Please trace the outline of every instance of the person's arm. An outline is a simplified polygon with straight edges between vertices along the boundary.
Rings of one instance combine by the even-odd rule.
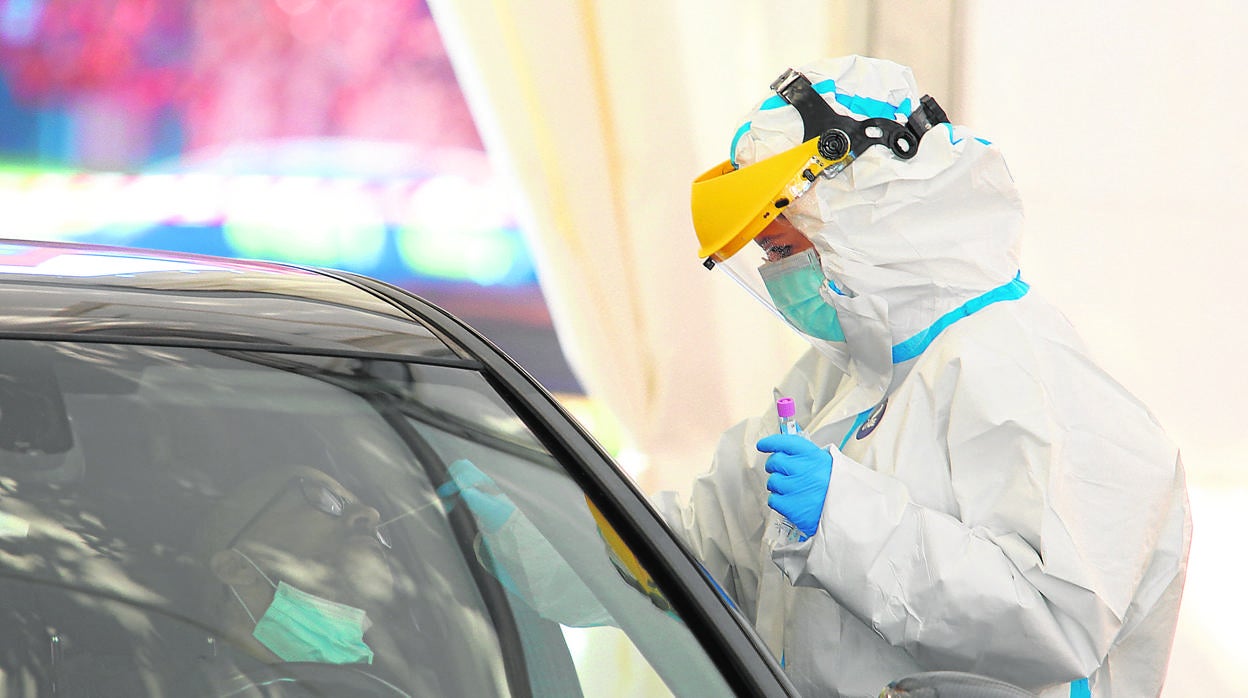
[[[931,459],[923,465],[896,462],[890,468],[949,473],[947,479],[932,476],[933,488],[946,479],[951,491],[912,492],[899,478],[864,466],[831,447],[834,463],[815,535],[804,543],[779,550],[775,557],[794,583],[823,589],[892,644],[906,649],[922,666],[970,671],[999,677],[1035,688],[1091,675],[1104,660],[1126,623],[1131,623],[1161,595],[1180,570],[1184,494],[1175,450],[1145,411],[1095,370],[1065,377],[1079,392],[1079,400],[1052,402],[1062,388],[1046,385],[1020,366],[965,357],[932,382],[934,404],[949,405],[944,444],[899,443],[893,452],[900,459]],[[1155,563],[1166,570],[1145,572]]]
[[[757,416],[744,420],[727,430],[718,441],[709,471],[695,479],[687,507],[683,506],[674,492],[662,492],[651,499],[669,526],[688,543],[703,565],[751,619],[756,618],[756,598],[762,573],[762,539],[772,511],[767,507],[765,456],[756,450],[758,439],[777,431],[774,403],[770,396],[760,396],[759,404],[768,406]],[[823,408],[832,398],[843,376],[842,372],[818,351],[810,349],[792,366],[777,388],[781,394],[794,399],[799,422],[806,423],[813,412]]]
[[[546,619],[573,627],[585,627],[612,624],[611,616],[566,561],[532,522],[492,480],[468,460],[460,459],[449,465],[450,480],[439,487],[438,492],[449,509],[462,500],[476,519],[481,534],[476,544],[478,560],[510,593],[522,600]]]
[[[674,492],[661,492],[651,500],[670,528],[688,544],[701,564],[729,595],[752,618],[759,577],[759,547],[768,511],[763,494],[762,458],[753,447],[763,427],[759,419],[749,419],[732,426],[720,439],[710,471],[695,479],[687,506],[682,506]]]

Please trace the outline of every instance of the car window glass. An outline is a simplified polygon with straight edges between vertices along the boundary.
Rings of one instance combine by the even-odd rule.
[[[68,695],[470,695],[477,696],[720,695],[732,692],[667,598],[564,467],[479,373],[461,368],[362,359],[183,348],[0,340],[0,695]]]

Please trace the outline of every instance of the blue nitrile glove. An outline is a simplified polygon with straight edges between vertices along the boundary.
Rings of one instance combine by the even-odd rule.
[[[515,506],[491,478],[466,459],[460,459],[452,462],[448,469],[451,479],[437,488],[437,493],[443,500],[449,512],[454,506],[456,493],[463,500],[486,532],[492,533],[501,528],[515,510]]]
[[[775,434],[760,439],[756,446],[759,451],[770,453],[764,468],[768,472],[767,489],[772,493],[768,498],[768,506],[782,515],[797,527],[806,537],[813,536],[818,526],[829,484],[833,461],[832,454],[801,435]]]

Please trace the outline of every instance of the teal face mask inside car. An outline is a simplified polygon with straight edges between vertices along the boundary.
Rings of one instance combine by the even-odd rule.
[[[248,557],[240,551],[234,550],[254,567],[276,590],[273,600],[258,621],[231,585],[231,591],[255,624],[253,636],[282,660],[290,662],[313,662],[334,664],[373,663],[373,650],[362,639],[368,623],[365,610],[328,600],[296,588],[283,581],[276,584]]]

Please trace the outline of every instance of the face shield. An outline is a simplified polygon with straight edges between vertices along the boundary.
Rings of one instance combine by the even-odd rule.
[[[948,119],[932,98],[926,95],[905,124],[886,118],[857,119],[835,112],[803,75],[789,69],[772,84],[772,89],[802,115],[804,135],[800,145],[740,169],[727,160],[700,176],[693,182],[691,200],[694,227],[700,243],[699,255],[708,269],[721,268],[751,295],[797,329],[814,338],[835,341],[843,340],[833,307],[820,299],[828,294],[846,294],[824,277],[812,242],[782,216],[784,209],[810,189],[820,178],[835,178],[870,146],[885,146],[899,159],[908,160],[916,154],[922,134]]]

